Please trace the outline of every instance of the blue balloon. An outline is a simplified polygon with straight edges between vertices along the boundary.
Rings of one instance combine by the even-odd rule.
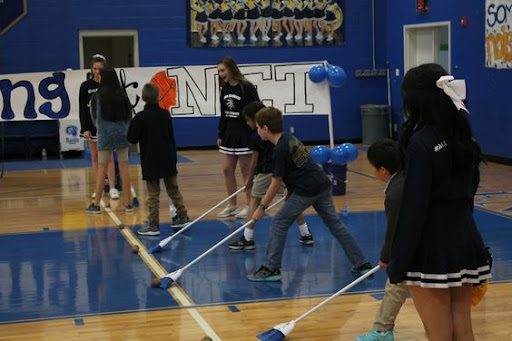
[[[310,154],[314,161],[319,164],[324,164],[328,162],[331,156],[331,153],[329,148],[325,146],[321,145],[319,145],[314,147],[310,150]]]
[[[342,146],[343,145],[338,145],[333,148],[331,152],[331,157],[333,164],[338,165],[345,165],[348,161],[349,156],[348,153],[347,149]]]
[[[312,67],[311,68],[308,74],[311,81],[315,83],[318,83],[322,81],[326,78],[327,74],[327,73],[324,66],[322,65],[316,65]]]
[[[338,66],[331,65],[328,67],[327,74],[327,78],[329,83],[331,87],[337,88],[345,86],[347,82],[347,75],[343,68],[342,68]]]
[[[84,156],[87,160],[91,161],[91,153],[87,142],[85,145],[84,152]]]
[[[357,147],[350,143],[345,143],[341,145],[344,149],[345,148],[348,154],[348,162],[351,162],[357,159],[358,155],[358,151]]]

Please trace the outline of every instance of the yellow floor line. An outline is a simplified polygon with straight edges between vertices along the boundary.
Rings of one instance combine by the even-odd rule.
[[[117,226],[124,226],[127,228],[120,229],[121,233],[131,246],[136,245],[140,248],[138,254],[154,274],[159,278],[164,277],[167,273],[164,267],[148,252],[146,248],[127,226],[124,225],[114,212],[104,204],[103,199],[100,204]],[[186,310],[206,334],[213,340],[220,341],[221,339],[208,323],[195,308],[187,308]],[[194,305],[194,303],[182,288],[175,284],[169,288],[168,291],[176,302],[183,307],[189,307]]]

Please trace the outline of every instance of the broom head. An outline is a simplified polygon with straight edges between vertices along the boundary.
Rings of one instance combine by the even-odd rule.
[[[280,324],[275,326],[271,329],[265,332],[261,333],[257,335],[257,338],[263,341],[280,341],[284,340],[289,333],[293,330],[295,326],[295,322],[294,321],[290,321],[290,322]]]
[[[158,243],[157,245],[150,247],[148,251],[152,254],[160,252],[162,249],[162,248]]]

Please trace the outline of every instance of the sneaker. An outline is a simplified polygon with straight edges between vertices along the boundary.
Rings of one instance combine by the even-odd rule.
[[[208,40],[204,37],[201,37],[199,41],[202,43],[206,43],[207,41]]]
[[[129,205],[125,205],[125,211],[126,213],[130,213],[134,211],[134,206],[131,204],[127,204]]]
[[[95,199],[96,195],[95,191],[94,193],[93,191],[90,196],[91,199]]]
[[[256,272],[252,274],[247,276],[247,277],[249,281],[266,282],[272,282],[281,281],[281,274],[279,269],[271,269],[265,266],[261,266]]]
[[[96,205],[93,203],[91,203],[85,210],[86,213],[91,214],[100,214],[101,212],[100,207]]]
[[[237,213],[238,207],[236,206],[226,206],[221,212],[217,214],[217,218],[224,218],[236,215]]]
[[[248,214],[248,210],[249,210],[248,206],[246,206],[238,212],[235,216],[235,218],[240,219],[246,219]]]
[[[111,190],[110,188],[109,194],[111,199],[115,199],[113,200],[119,199],[120,195],[118,190],[116,188],[112,188]]]
[[[245,236],[242,236],[238,241],[233,243],[229,244],[229,249],[234,250],[254,250],[255,248],[255,244],[254,240],[249,240],[249,241],[245,239]]]
[[[148,225],[144,227],[137,231],[138,234],[144,236],[159,236],[160,234],[159,227],[155,226],[150,226]]]
[[[392,329],[387,331],[383,332],[375,331],[373,331],[369,333],[360,335],[354,339],[356,340],[354,341],[394,341],[394,337]]]
[[[190,218],[188,216],[184,217],[179,217],[177,216],[173,218],[171,224],[170,224],[173,229],[180,229],[184,227],[190,222]]]
[[[357,267],[353,267],[352,269],[352,273],[361,276],[363,275],[372,269],[372,265],[368,262],[365,263]]]
[[[314,244],[314,240],[312,234],[308,234],[303,236],[302,235],[299,239],[299,242],[304,245],[312,245]]]

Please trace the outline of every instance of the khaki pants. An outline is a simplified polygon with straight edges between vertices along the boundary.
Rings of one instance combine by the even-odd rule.
[[[382,301],[373,326],[374,330],[383,332],[394,328],[396,318],[409,293],[405,285],[395,284],[391,284],[388,279],[385,286],[385,290],[384,297]]]
[[[148,192],[147,206],[149,213],[149,226],[159,226],[159,206],[160,184],[160,179],[156,179],[154,180],[146,180],[146,184]],[[163,179],[166,190],[169,197],[172,201],[176,208],[178,217],[184,218],[188,216],[187,210],[184,205],[183,198],[179,190],[177,180],[177,176],[166,178]]]

